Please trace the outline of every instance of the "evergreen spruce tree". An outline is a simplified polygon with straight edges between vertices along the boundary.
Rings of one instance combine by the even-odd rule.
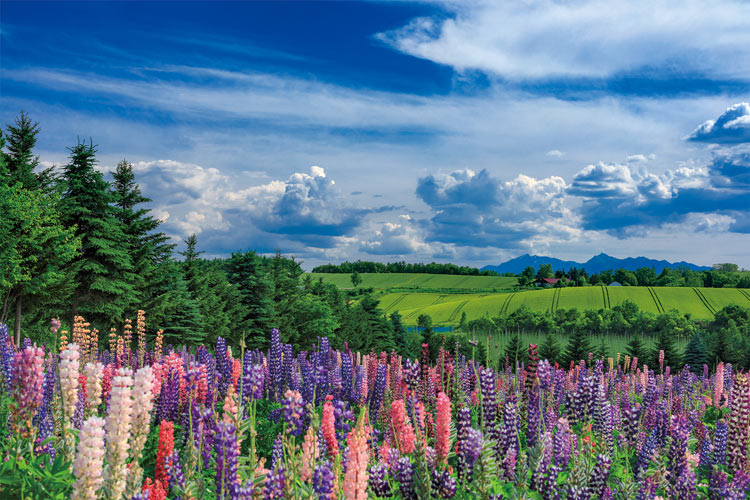
[[[737,325],[733,319],[729,319],[726,326],[719,327],[712,336],[710,360],[714,366],[720,362],[729,363],[734,363],[739,360],[740,356],[735,347],[737,342],[737,338],[740,337]]]
[[[133,306],[134,280],[132,259],[128,251],[128,241],[124,225],[117,219],[114,208],[111,204],[114,200],[109,185],[104,179],[102,173],[94,169],[96,149],[92,144],[80,142],[71,149],[70,162],[64,167],[63,176],[66,188],[62,202],[63,221],[68,227],[76,226],[76,236],[81,239],[81,250],[71,264],[72,280],[75,285],[72,314],[80,314],[102,330],[114,322],[122,320],[127,310]]]
[[[660,330],[658,334],[656,343],[651,353],[651,362],[650,366],[653,366],[656,371],[659,366],[658,360],[659,358],[659,351],[664,350],[664,369],[669,365],[674,374],[675,372],[683,367],[682,357],[678,351],[672,332],[665,330]]]
[[[576,329],[573,333],[569,340],[565,353],[563,357],[568,364],[572,361],[577,364],[580,360],[584,360],[588,361],[588,355],[592,350],[589,337],[582,329]]]
[[[403,323],[402,317],[398,311],[395,311],[389,315],[393,331],[397,352],[402,356],[408,356],[407,347],[407,330]]]
[[[148,308],[148,322],[156,327],[164,329],[165,342],[175,345],[194,345],[205,341],[206,337],[199,303],[191,296],[181,263],[173,261],[166,261],[157,266],[158,274],[163,278],[152,288],[152,296],[157,299],[152,306]]]
[[[150,215],[151,210],[142,206],[152,200],[143,196],[136,182],[132,164],[123,159],[117,166],[113,174],[114,215],[122,225],[126,243],[133,265],[133,273],[131,273],[133,292],[133,303],[142,304],[147,300],[152,307],[160,307],[154,301],[154,297],[149,295],[149,289],[163,278],[157,274],[159,264],[171,258],[174,245],[164,233],[157,230],[162,222]]]
[[[25,112],[21,111],[14,124],[7,124],[7,152],[5,156],[6,168],[10,178],[10,183],[20,182],[25,189],[34,190],[38,189],[40,183],[34,170],[39,164],[39,157],[32,153],[37,141],[36,137],[39,132],[39,124],[32,121]]]
[[[626,354],[630,356],[631,359],[636,357],[641,360],[641,364],[646,358],[646,354],[647,352],[645,347],[643,344],[641,336],[638,334],[633,334],[631,339],[626,348]]]
[[[703,365],[708,363],[708,355],[706,346],[700,333],[695,333],[691,338],[686,348],[684,363],[688,365],[693,373],[699,374],[702,373]]]
[[[605,362],[609,356],[609,348],[606,342],[606,338],[603,334],[600,339],[600,342],[596,349],[595,354],[595,358],[604,360]]]
[[[272,287],[265,273],[261,258],[254,251],[234,252],[227,263],[227,272],[230,282],[237,286],[239,293],[242,312],[236,327],[247,333],[246,339],[248,347],[252,349],[266,347],[271,329],[276,326],[283,331],[284,325],[273,324]]]
[[[539,347],[539,358],[548,360],[552,364],[560,361],[562,350],[560,345],[554,333],[548,331],[543,342]]]
[[[503,366],[506,360],[513,369],[516,365],[516,363],[520,363],[526,361],[528,357],[528,352],[521,340],[519,331],[517,334],[511,337],[510,341],[505,347],[503,355],[505,359],[500,361],[500,365]]]

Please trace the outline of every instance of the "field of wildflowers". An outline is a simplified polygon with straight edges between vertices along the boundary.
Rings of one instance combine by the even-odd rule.
[[[563,499],[746,498],[750,487],[750,377],[720,363],[712,375],[705,365],[700,377],[686,369],[674,374],[667,365],[649,367],[627,357],[588,359],[562,368],[537,359],[536,345],[529,345],[529,364],[494,371],[446,346],[430,364],[426,348],[421,360],[402,359],[393,353],[360,353],[332,349],[327,338],[320,338],[312,352],[294,352],[291,345],[282,344],[278,329],[271,332],[269,351],[232,351],[220,337],[214,349],[165,347],[158,333],[153,347],[145,344],[145,314],[139,312],[135,327],[128,321],[121,332],[110,331],[107,350],[100,349],[98,334],[78,317],[70,337],[59,331],[58,349],[11,344],[6,326],[0,324],[0,368],[2,372],[0,498],[145,499],[329,499],[404,498]],[[54,319],[51,328],[55,334],[61,326]]]

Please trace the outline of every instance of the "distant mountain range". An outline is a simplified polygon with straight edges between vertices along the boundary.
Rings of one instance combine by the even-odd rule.
[[[674,268],[685,267],[695,271],[709,270],[711,267],[701,266],[686,262],[677,262],[671,263],[665,260],[658,260],[641,257],[630,257],[621,259],[610,256],[605,253],[601,253],[584,262],[566,261],[551,257],[526,254],[497,265],[489,265],[482,267],[482,270],[492,270],[501,274],[507,272],[518,274],[522,272],[526,267],[530,266],[536,269],[543,264],[551,264],[554,270],[567,270],[573,267],[583,268],[590,274],[598,273],[608,270],[616,270],[622,268],[633,271],[642,267],[653,267],[658,275],[665,268]]]

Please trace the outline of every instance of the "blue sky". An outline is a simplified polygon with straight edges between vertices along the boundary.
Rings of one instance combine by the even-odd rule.
[[[100,167],[106,172],[124,157],[135,164],[136,176],[169,234],[178,240],[194,232],[209,255],[225,255],[240,248],[277,249],[299,256],[307,266],[346,259],[445,261],[476,265],[496,263],[526,252],[582,260],[603,251],[619,257],[641,255],[707,264],[729,260],[750,268],[750,102],[750,3],[718,0],[635,2],[261,2],[3,2],[0,11],[0,120],[7,124],[23,108],[42,124],[37,151],[46,166],[66,162],[66,148],[82,137],[98,143]]]

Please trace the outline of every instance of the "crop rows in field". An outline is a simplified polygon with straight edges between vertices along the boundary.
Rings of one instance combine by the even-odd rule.
[[[463,312],[467,314],[467,320],[509,314],[524,305],[535,312],[552,312],[562,309],[594,310],[612,308],[628,300],[638,305],[641,310],[656,314],[673,309],[689,314],[696,319],[710,319],[717,311],[730,304],[737,304],[746,307],[750,306],[750,294],[742,289],[725,289],[678,287],[599,287],[590,287],[549,289],[508,293],[474,294],[468,296],[463,294],[411,293],[386,293],[378,296],[383,310],[388,313],[398,310],[407,324],[415,324],[419,315],[426,314],[431,316],[435,324],[458,324]]]
[[[362,282],[359,286],[365,288],[372,288],[380,290],[395,288],[448,289],[462,290],[501,289],[509,289],[516,285],[517,279],[513,277],[485,276],[471,276],[432,274],[402,273],[361,273]],[[339,273],[308,273],[315,280],[322,278],[326,283],[331,283],[342,289],[353,288],[351,281],[351,274]]]

